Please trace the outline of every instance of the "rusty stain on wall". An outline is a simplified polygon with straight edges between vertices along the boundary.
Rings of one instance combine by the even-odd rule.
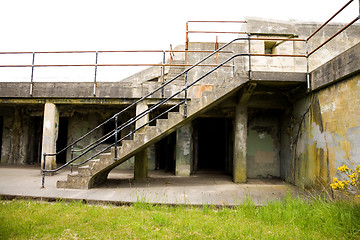
[[[337,172],[337,168],[344,164],[354,167],[360,163],[360,98],[360,87],[359,83],[360,75],[356,75],[319,91],[310,96],[311,100],[309,110],[304,116],[303,121],[299,123],[300,133],[295,145],[295,159],[294,180],[295,184],[303,187],[326,186],[329,184],[333,176],[341,177]]]

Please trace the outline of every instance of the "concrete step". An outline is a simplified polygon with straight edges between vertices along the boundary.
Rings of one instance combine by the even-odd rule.
[[[68,181],[57,181],[56,186],[56,188],[69,188],[67,182]]]
[[[77,173],[78,172],[75,172],[68,174],[67,179],[66,181],[57,181],[57,185],[56,183],[57,188],[64,188],[81,189],[87,189],[88,187],[88,183],[90,179],[90,176],[82,176]]]
[[[94,160],[91,160],[88,162],[90,167],[91,168],[95,167],[93,166],[99,163],[100,161],[100,159],[92,159]]]
[[[91,176],[92,174],[92,173],[91,169],[89,165],[84,165],[86,166],[82,166],[78,167],[78,175],[81,176]]]
[[[142,133],[138,133],[138,132],[134,134],[134,139],[132,140],[137,141],[142,141],[143,142],[146,135],[147,134]]]
[[[168,123],[169,123],[168,119],[157,119],[156,122],[156,126],[160,128],[162,130],[166,130],[168,127]]]

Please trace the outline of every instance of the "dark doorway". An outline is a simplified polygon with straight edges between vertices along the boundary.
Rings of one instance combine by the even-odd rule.
[[[58,137],[56,145],[57,152],[58,152],[63,149],[67,146],[68,130],[68,118],[66,117],[60,117],[59,122]],[[56,156],[56,162],[62,164],[66,163],[66,154],[67,150]]]
[[[155,169],[162,169],[166,171],[167,172],[175,172],[175,158],[176,136],[176,132],[173,132],[168,136],[162,139],[155,144],[156,152],[156,164]]]
[[[32,153],[32,159],[30,163],[31,164],[40,164],[41,158],[42,142],[43,122],[43,117],[41,116],[37,116],[31,118],[34,127],[32,130],[32,134],[30,135],[32,144],[30,144],[31,148],[30,150]]]
[[[195,139],[194,147],[197,148],[195,152],[198,156],[194,156],[194,171],[203,170],[208,171],[208,170],[212,171],[229,172],[230,164],[232,161],[232,149],[230,140],[231,138],[232,127],[232,123],[230,119],[222,118],[201,118],[196,120],[196,122],[194,125],[195,135]]]
[[[3,118],[4,117],[0,116],[0,159],[1,161],[2,151],[1,153],[2,147],[2,142],[3,128]]]

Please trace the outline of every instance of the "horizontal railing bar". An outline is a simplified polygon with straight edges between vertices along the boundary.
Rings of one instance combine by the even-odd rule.
[[[338,11],[324,23],[314,32],[308,37],[307,38],[306,40],[309,40],[310,39],[316,34],[325,26],[335,17],[341,12],[352,2],[354,1],[352,0],[351,0],[347,3]]]
[[[352,21],[337,32],[332,36],[309,53],[308,56],[310,56],[315,52],[326,44],[342,32],[349,27],[358,20],[360,19],[360,15],[357,17]]]
[[[304,58],[308,55],[302,54],[296,54],[298,55],[294,54],[250,54],[250,56],[255,56],[255,57],[259,56],[274,57],[304,57]]]
[[[111,50],[107,51],[48,51],[28,52],[0,52],[0,54],[50,54],[62,54],[62,53],[66,54],[70,54],[75,53],[75,54],[82,53],[97,53],[95,52],[102,53],[160,53],[167,52],[165,53],[174,52],[179,52],[177,53],[185,52],[189,52],[200,53],[205,52],[203,53],[210,52],[210,53],[214,51],[211,50]],[[233,51],[219,51],[219,53],[233,53]]]
[[[305,39],[297,38],[268,38],[261,37],[257,38],[250,38],[251,41],[259,41],[257,40],[264,41],[301,41],[305,42],[306,41]]]
[[[194,24],[194,22],[201,23],[247,23],[247,21],[186,21],[189,23],[193,22]]]
[[[191,64],[62,64],[48,64],[44,65],[0,65],[0,67],[27,67],[96,67],[94,66],[101,67],[113,67],[132,66],[152,66],[156,67],[167,66],[171,67],[172,66],[186,66],[184,67],[190,66],[194,66]],[[215,64],[202,64],[196,66],[203,67],[213,67],[218,66]],[[226,65],[226,67],[232,67],[232,65]]]
[[[189,33],[212,33],[227,34],[248,34],[245,32],[240,32],[224,31],[186,31]]]

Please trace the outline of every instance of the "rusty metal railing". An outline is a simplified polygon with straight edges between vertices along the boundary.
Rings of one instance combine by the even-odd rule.
[[[243,34],[248,36],[248,38],[249,78],[251,78],[251,57],[302,57],[306,58],[307,84],[309,90],[310,88],[310,76],[309,57],[311,56],[325,45],[360,19],[360,0],[359,1],[359,15],[319,45],[313,49],[309,51],[309,41],[334,19],[340,13],[351,4],[355,0],[350,0],[339,10],[309,36],[305,39],[295,38],[273,38],[259,37],[253,38],[249,33],[238,31],[240,32],[230,31],[209,31],[189,30],[189,23],[217,23],[224,24],[228,23],[241,24],[245,24],[247,21],[190,21],[186,22],[186,33],[185,50],[132,50],[110,51],[49,51],[45,52],[41,51],[35,52],[0,52],[0,55],[9,54],[31,54],[32,56],[31,64],[5,65],[0,65],[0,68],[9,68],[18,67],[31,68],[30,87],[30,96],[32,96],[34,79],[34,72],[35,68],[55,67],[94,67],[94,81],[93,95],[96,96],[97,78],[97,73],[98,67],[127,67],[131,66],[154,67],[160,67],[161,71],[160,75],[162,84],[164,81],[165,71],[165,67],[178,66],[189,67],[193,65],[187,63],[187,57],[188,53],[210,53],[214,51],[210,50],[189,50],[189,34]],[[251,53],[251,41],[284,41],[304,42],[305,44],[304,54],[271,54]],[[133,64],[129,63],[115,64],[104,64],[98,62],[98,56],[103,53],[162,53],[163,55],[161,63],[141,63]],[[83,53],[90,53],[95,54],[95,59],[93,64],[36,64],[36,56],[39,54],[80,54]],[[172,53],[184,53],[185,59],[185,63],[183,64],[172,63]],[[235,54],[233,51],[220,51],[216,53],[216,64],[202,64],[198,67],[215,67],[217,64],[217,57],[219,53]],[[166,62],[166,54],[170,53],[170,62]],[[218,41],[216,37],[215,51],[218,47]],[[232,65],[227,65],[224,67],[229,67]]]
[[[312,36],[307,39],[283,38],[273,38],[274,41],[300,41],[306,43],[306,54],[258,54],[250,52],[251,41],[257,41],[272,40],[272,38],[252,38],[250,34],[248,37],[237,38],[227,43],[220,48],[212,52],[207,56],[188,68],[178,75],[165,83],[164,86],[159,87],[131,104],[116,114],[111,118],[107,120],[62,150],[57,153],[45,153],[42,168],[42,187],[44,187],[45,172],[55,172],[65,167],[86,154],[85,152],[58,168],[53,170],[49,169],[50,170],[45,169],[46,156],[54,156],[63,151],[65,151],[72,146],[86,137],[97,129],[98,129],[113,119],[115,120],[114,130],[109,133],[103,141],[108,139],[113,136],[115,137],[114,143],[82,162],[81,165],[96,157],[103,152],[108,150],[112,147],[114,147],[114,160],[117,161],[117,144],[137,131],[149,124],[151,120],[139,127],[130,131],[130,133],[122,138],[118,139],[117,135],[124,129],[145,116],[155,109],[163,105],[168,101],[178,95],[184,93],[184,99],[175,106],[173,108],[177,107],[184,103],[184,117],[187,118],[187,93],[188,89],[223,66],[234,58],[241,57],[249,57],[249,61],[251,56],[256,57],[266,56],[277,57],[294,57],[309,58],[309,55],[307,46],[307,42]],[[215,55],[236,41],[249,41],[249,53],[236,53],[224,61],[189,84],[186,81],[186,76],[188,72],[198,66],[202,65],[204,61]],[[168,97],[163,99],[154,105],[133,117],[131,117],[119,126],[117,124],[119,115],[123,113],[140,102],[145,100],[156,92],[161,90],[165,86],[171,83],[182,75],[185,75],[185,81],[184,86],[182,89]],[[86,150],[88,152],[100,145],[102,142],[97,142],[96,144],[91,146],[91,148]],[[319,47],[315,48],[315,52],[325,44],[320,44]],[[161,113],[158,117],[171,110],[171,109]],[[329,41],[338,34],[334,34]],[[186,64],[179,64],[185,67]],[[252,72],[250,68],[248,72]],[[163,67],[163,64],[158,65]],[[356,18],[358,20],[360,16]],[[93,66],[95,65],[91,64],[89,65]]]
[[[96,96],[97,78],[97,73],[98,67],[160,67],[161,70],[160,73],[161,82],[164,83],[165,79],[165,67],[180,66],[189,67],[193,64],[187,64],[171,63],[173,62],[167,63],[166,60],[166,54],[169,53],[171,61],[173,53],[212,53],[212,50],[171,50],[125,50],[103,51],[48,51],[26,52],[0,52],[0,55],[9,55],[32,54],[32,64],[14,64],[0,65],[0,68],[31,68],[30,85],[30,96],[34,95],[33,94],[34,72],[35,68],[58,67],[94,67],[94,80],[93,95]],[[99,54],[103,53],[162,53],[163,57],[161,63],[126,63],[108,64],[104,64],[98,63]],[[89,53],[95,54],[95,60],[93,64],[35,64],[35,56],[38,54],[84,54]],[[215,64],[202,64],[197,67],[213,67],[218,66]],[[219,51],[219,53],[226,54],[234,54],[234,51]],[[234,67],[231,65],[226,65],[223,67]]]
[[[321,29],[322,29],[338,15],[354,1],[355,0],[350,0],[332,16],[316,30],[308,37],[304,40],[306,40],[306,46],[307,74],[307,87],[309,91],[311,88],[310,78],[310,74],[309,57],[337,36],[351,26],[358,20],[360,19],[360,0],[359,1],[359,6],[358,4],[359,11],[359,15],[349,23],[335,33],[326,40],[309,52],[308,45],[309,40],[313,38],[313,36],[314,36],[319,33]]]

